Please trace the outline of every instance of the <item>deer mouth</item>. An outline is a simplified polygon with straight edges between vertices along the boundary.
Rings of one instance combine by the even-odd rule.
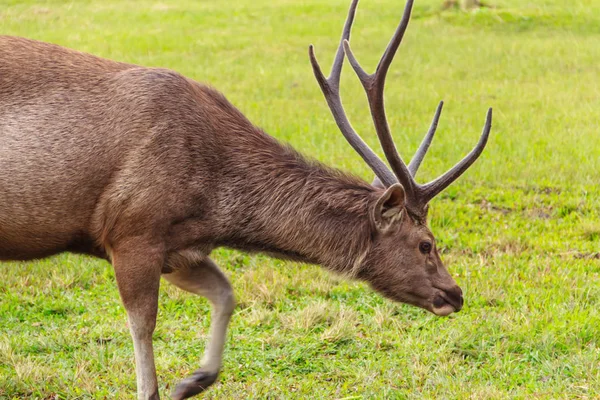
[[[447,301],[441,296],[437,295],[434,299],[432,305],[432,312],[438,316],[446,316],[452,313],[457,311],[455,307]]]
[[[462,291],[458,287],[448,290],[441,290],[437,293],[432,302],[432,312],[439,316],[446,316],[454,312],[457,312],[461,310],[463,305],[463,300]]]

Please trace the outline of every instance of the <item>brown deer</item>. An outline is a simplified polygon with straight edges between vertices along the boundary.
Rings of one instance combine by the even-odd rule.
[[[461,175],[477,159],[485,147],[491,127],[491,109],[480,140],[472,152],[444,175],[422,186],[413,179],[433,137],[442,108],[441,102],[425,139],[407,167],[399,156],[391,137],[384,110],[383,90],[386,74],[408,24],[413,1],[408,0],[403,17],[373,76],[364,72],[349,49],[350,30],[358,0],[353,0],[329,78],[324,78],[311,46],[309,52],[313,70],[341,132],[377,175],[375,185],[306,159],[253,125],[217,91],[166,69],[148,68],[106,60],[53,45],[16,37],[0,38],[0,260],[31,260],[67,251],[93,255],[112,262],[120,294],[126,310],[134,346],[139,399],[159,398],[151,340],[156,320],[160,276],[182,289],[208,298],[213,305],[210,338],[201,367],[177,386],[172,397],[179,400],[200,393],[216,380],[221,366],[226,330],[234,308],[233,288],[209,256],[212,249],[223,246],[321,265],[336,272],[368,282],[376,290],[395,301],[409,303],[443,316],[460,310],[463,304],[462,292],[444,266],[426,222],[428,202]],[[375,127],[391,170],[354,132],[342,107],[338,86],[345,53],[366,91]]]

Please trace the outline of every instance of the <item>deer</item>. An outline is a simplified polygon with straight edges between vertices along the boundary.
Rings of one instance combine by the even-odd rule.
[[[315,76],[336,123],[344,137],[376,175],[372,183],[307,158],[254,125],[218,91],[165,68],[150,68],[108,60],[55,45],[18,37],[0,37],[0,261],[28,261],[67,252],[91,255],[111,262],[133,342],[138,399],[159,399],[152,338],[156,323],[160,277],[185,291],[208,298],[212,306],[209,338],[199,368],[175,387],[172,398],[183,399],[199,394],[216,381],[220,371],[228,326],[235,307],[234,291],[227,277],[210,257],[213,249],[224,247],[317,265],[339,274],[368,283],[374,290],[391,300],[417,306],[442,317],[461,310],[464,294],[443,264],[434,237],[427,224],[428,202],[466,172],[484,150],[491,130],[492,110],[488,110],[483,132],[472,151],[443,175],[426,184],[416,183],[415,176],[436,132],[443,101],[437,108],[428,132],[407,166],[401,158],[392,138],[384,107],[384,86],[388,70],[407,28],[414,0],[408,0],[399,24],[373,74],[365,72],[350,49],[349,40],[358,0],[352,0],[329,78],[324,76],[311,44],[308,55]],[[358,135],[347,118],[340,96],[340,75],[346,57],[365,89],[375,129],[389,167]]]

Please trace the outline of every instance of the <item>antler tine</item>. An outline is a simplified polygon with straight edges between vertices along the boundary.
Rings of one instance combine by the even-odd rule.
[[[352,25],[357,7],[358,0],[353,0],[343,29],[342,37],[339,44],[329,77],[326,79],[315,57],[313,45],[309,45],[309,55],[314,74],[319,84],[338,127],[348,142],[374,172],[379,179],[387,186],[397,182],[396,178],[385,164],[362,139],[353,129],[344,111],[339,91],[340,77],[344,59],[344,54],[343,43],[349,39]]]
[[[492,108],[489,108],[487,114],[485,123],[482,134],[477,144],[470,153],[442,176],[427,184],[419,186],[419,202],[424,205],[425,204],[447,187],[465,172],[476,160],[481,154],[487,143],[492,123]]]
[[[437,129],[438,124],[441,114],[444,103],[440,101],[433,118],[432,122],[428,131],[426,135],[420,145],[417,151],[411,160],[408,166],[410,172],[412,177],[414,178],[430,146]]]
[[[413,4],[413,0],[407,0],[402,18],[381,59],[377,67],[375,75],[376,75],[376,82],[381,86],[381,90],[383,93],[383,87],[385,82],[385,78],[390,65],[402,40],[409,23]]]
[[[410,172],[398,153],[392,138],[387,120],[385,111],[383,94],[386,75],[392,60],[401,42],[409,22],[413,3],[413,0],[408,0],[406,4],[403,16],[378,65],[375,73],[370,75],[365,72],[360,65],[352,52],[348,41],[344,40],[344,49],[351,65],[358,76],[366,92],[373,120],[378,137],[387,160],[396,176],[405,189],[410,199],[414,197],[416,184]]]
[[[336,54],[328,80],[331,80],[339,85],[343,63],[345,55],[342,46],[342,42],[345,40],[349,40],[352,26],[354,19],[358,3],[359,0],[353,0],[349,9],[347,18],[344,24],[342,35]]]

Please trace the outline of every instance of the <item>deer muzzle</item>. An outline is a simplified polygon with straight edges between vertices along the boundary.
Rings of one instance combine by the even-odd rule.
[[[463,297],[462,291],[459,286],[455,286],[449,289],[438,289],[439,291],[435,296],[432,303],[432,309],[433,313],[439,316],[446,316],[454,312],[457,312],[461,310],[464,302]]]

